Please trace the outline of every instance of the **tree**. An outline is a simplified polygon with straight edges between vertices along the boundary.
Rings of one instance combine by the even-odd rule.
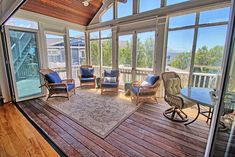
[[[91,57],[92,65],[100,65],[100,60],[99,45],[99,41],[97,40],[92,41],[90,43]]]
[[[125,45],[126,43],[125,47],[119,47],[119,65],[124,65],[126,67],[131,67],[131,58],[132,54],[131,56],[132,50],[132,44],[129,43],[131,42],[126,42]]]
[[[112,66],[112,46],[111,39],[104,39],[106,40],[102,40],[102,56],[103,66]]]
[[[224,49],[223,46],[216,46],[210,49],[209,50],[207,46],[202,46],[202,47],[198,49],[195,55],[194,66],[194,71],[199,72],[214,73],[219,70],[222,64],[223,54]],[[181,53],[171,60],[171,66],[184,70],[188,67],[190,66],[191,58],[191,53],[187,52],[189,53]]]
[[[191,57],[191,53],[187,52],[183,52],[185,53],[180,53],[182,54],[178,55],[171,60],[171,66],[176,67],[174,68],[178,68],[184,70],[185,70],[190,67]]]

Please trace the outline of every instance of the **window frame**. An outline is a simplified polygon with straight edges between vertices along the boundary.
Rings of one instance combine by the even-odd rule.
[[[111,40],[112,43],[112,30],[111,28],[107,28],[105,29],[97,30],[89,32],[89,45],[90,45],[92,41],[98,41],[98,45],[100,57],[99,62],[100,60],[100,75],[102,74],[103,62],[102,57],[103,59],[102,48],[102,40]],[[111,36],[107,37],[102,37],[101,32],[106,30],[111,30]],[[98,32],[99,34],[99,38],[90,38],[90,34],[93,32]],[[89,62],[92,66],[92,58],[91,45],[89,48]],[[113,62],[113,56],[111,60],[111,66]],[[113,48],[113,45],[112,46]],[[113,51],[112,52],[113,54]]]
[[[218,9],[220,9],[228,7],[229,6],[223,6],[221,7],[216,7],[202,10],[191,12],[186,12],[178,14],[173,14],[168,16],[167,21],[167,25],[166,23],[167,28],[166,28],[167,30],[165,42],[165,55],[166,57],[167,55],[168,41],[168,37],[169,31],[173,31],[189,29],[194,29],[194,35],[193,39],[192,52],[190,68],[189,74],[188,85],[189,87],[192,83],[192,78],[194,66],[194,62],[196,53],[196,49],[198,36],[198,32],[199,28],[210,27],[217,26],[228,25],[229,23],[229,21],[216,22],[212,23],[200,24],[200,13],[206,11],[210,11]],[[191,14],[192,13],[196,13],[196,17],[195,24],[193,25],[179,27],[173,28],[169,28],[169,19],[172,17],[179,16],[183,15],[182,16],[187,14]],[[167,58],[165,57],[164,60],[165,64],[164,69],[165,72],[166,64],[167,64],[166,61]]]

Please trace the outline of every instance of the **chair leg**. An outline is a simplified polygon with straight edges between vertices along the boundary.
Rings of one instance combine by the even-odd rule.
[[[154,99],[158,105],[158,101],[157,97],[154,97]]]
[[[70,99],[70,95],[68,91],[67,92],[67,97],[69,101]]]
[[[172,107],[166,110],[163,114],[167,119],[177,122],[184,122],[188,121],[187,115],[181,110],[172,106]],[[177,115],[179,116],[176,116]]]
[[[139,96],[137,96],[136,99],[136,105],[138,105],[139,101]]]

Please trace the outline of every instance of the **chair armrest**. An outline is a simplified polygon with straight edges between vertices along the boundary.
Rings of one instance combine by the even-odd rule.
[[[75,83],[75,80],[73,79],[65,79],[61,81],[64,83]]]
[[[49,84],[48,85],[48,86],[53,87],[63,87],[67,88],[67,83],[51,83]]]
[[[134,81],[131,83],[131,87],[140,87],[140,86],[143,81]]]

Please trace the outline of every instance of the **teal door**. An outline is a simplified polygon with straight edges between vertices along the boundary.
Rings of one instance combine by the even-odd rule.
[[[39,56],[38,51],[37,36],[37,32],[35,31],[22,30],[14,29],[8,29],[6,32],[7,36],[9,55],[13,82],[16,102],[17,101],[19,101],[37,97],[42,95],[42,89],[40,88],[41,82],[39,74]]]

